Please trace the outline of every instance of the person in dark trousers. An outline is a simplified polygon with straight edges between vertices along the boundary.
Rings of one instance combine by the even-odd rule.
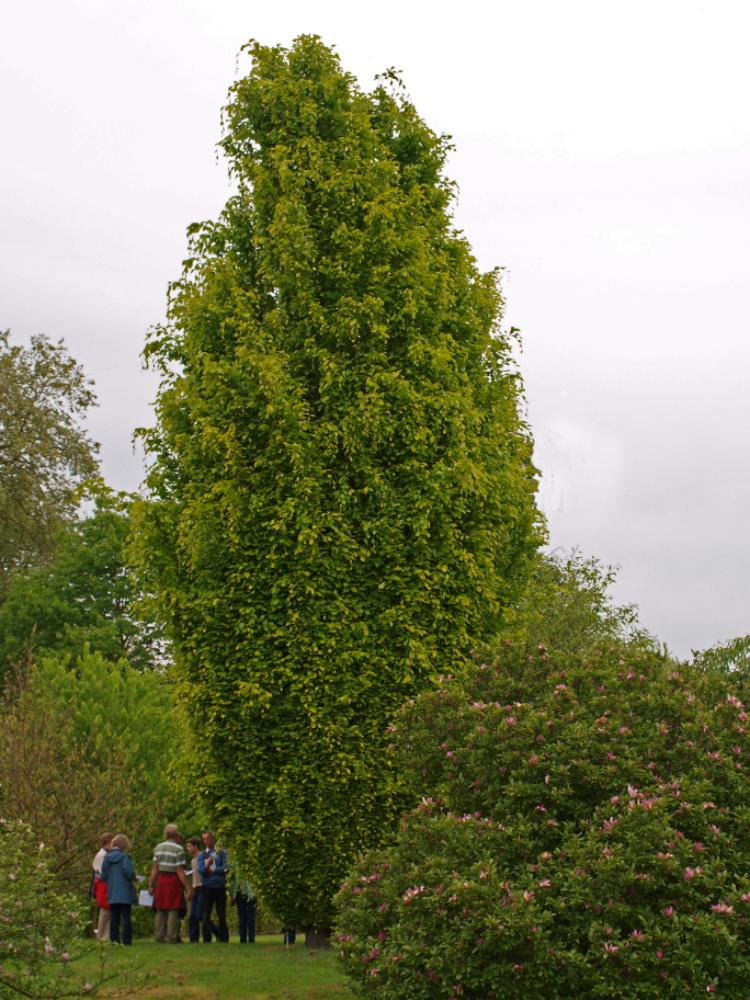
[[[248,880],[243,878],[239,873],[234,872],[232,876],[230,897],[237,909],[238,924],[240,943],[254,943],[255,939],[256,905],[256,897]]]
[[[126,835],[118,834],[112,840],[112,847],[102,861],[101,878],[107,885],[107,896],[110,914],[109,938],[111,942],[132,945],[132,938],[131,906],[136,902],[136,894],[134,886],[135,874],[131,858],[129,854],[130,842]]]
[[[218,924],[217,941],[228,943],[229,935],[226,917],[226,876],[229,866],[227,852],[216,848],[216,840],[212,831],[205,831],[203,835],[204,849],[198,856],[198,870],[202,879],[204,908],[203,923],[203,942],[211,941],[211,916],[215,905]]]

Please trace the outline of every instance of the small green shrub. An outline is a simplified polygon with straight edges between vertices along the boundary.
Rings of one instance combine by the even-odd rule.
[[[0,867],[0,997],[17,996],[47,998],[93,995],[103,980],[103,965],[96,974],[81,975],[76,972],[76,960],[95,947],[83,940],[87,914],[83,905],[73,896],[62,891],[53,869],[53,856],[27,825],[0,817],[0,834],[3,845],[3,861]]]
[[[746,776],[747,712],[724,678],[675,664],[650,646],[614,645],[583,658],[508,645],[495,665],[481,664],[467,678],[445,680],[440,689],[411,702],[393,733],[394,753],[409,765],[413,791],[423,788],[431,795],[404,821],[393,847],[367,855],[338,893],[337,945],[348,977],[359,995],[384,1000],[495,1000],[585,997],[622,1000],[706,995],[747,998],[750,979],[750,790]]]

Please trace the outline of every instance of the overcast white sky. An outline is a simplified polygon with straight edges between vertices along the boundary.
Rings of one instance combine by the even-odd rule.
[[[134,426],[148,422],[155,386],[138,361],[146,329],[163,317],[167,282],[179,274],[188,222],[217,215],[228,191],[224,166],[215,159],[220,110],[237,69],[237,51],[248,38],[287,45],[296,34],[313,31],[335,46],[365,88],[388,65],[400,68],[419,111],[436,130],[452,133],[457,147],[449,170],[461,187],[457,216],[484,267],[506,267],[507,320],[523,329],[522,363],[552,546],[573,547],[622,566],[617,596],[640,604],[642,621],[680,654],[750,631],[747,595],[750,578],[750,472],[748,375],[750,367],[750,61],[746,55],[750,10],[743,2],[530,0],[380,3],[206,0],[28,0],[0,6],[0,325],[24,340],[37,331],[64,340],[95,381],[101,403],[90,424],[102,447],[104,476],[117,488],[136,489],[143,469],[129,442]]]

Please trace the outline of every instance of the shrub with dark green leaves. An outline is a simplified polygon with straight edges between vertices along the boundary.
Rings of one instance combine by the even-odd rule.
[[[746,708],[721,675],[674,663],[650,646],[632,644],[596,649],[586,658],[508,645],[495,664],[480,664],[462,680],[446,678],[439,691],[421,696],[406,709],[393,733],[394,753],[410,764],[413,788],[430,794],[404,822],[394,845],[364,858],[339,893],[338,944],[346,971],[359,995],[387,1000],[483,1000],[586,997],[617,998],[696,997],[707,993],[746,998],[750,973],[750,797]]]

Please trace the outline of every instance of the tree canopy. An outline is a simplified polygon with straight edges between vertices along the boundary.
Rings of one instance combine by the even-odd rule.
[[[0,700],[0,815],[29,824],[38,836],[54,850],[54,868],[68,888],[80,890],[86,885],[93,845],[104,828],[126,830],[133,840],[135,853],[146,863],[156,835],[167,820],[194,817],[182,776],[175,775],[177,756],[186,743],[181,715],[175,711],[171,690],[160,672],[136,670],[123,660],[113,662],[85,649],[71,662],[70,657],[44,656],[10,686]]]
[[[47,564],[15,573],[9,584],[4,602],[0,606],[0,676],[25,663],[31,657],[52,653],[75,660],[84,644],[113,662],[123,658],[138,669],[152,668],[158,663],[161,650],[160,631],[154,624],[139,617],[135,608],[139,595],[127,566],[125,548],[130,528],[129,501],[98,486],[92,511],[59,529],[55,554]]]
[[[61,341],[56,343],[43,336],[34,336],[28,348],[11,343],[9,331],[0,332],[0,600],[4,598],[12,573],[45,562],[54,550],[56,536],[61,524],[73,517],[77,507],[77,491],[81,483],[96,472],[96,448],[81,423],[87,411],[96,402],[91,384]]]
[[[395,777],[387,763],[385,726],[402,702],[492,634],[499,612],[521,587],[541,535],[530,436],[521,413],[521,382],[512,358],[512,337],[501,328],[502,304],[498,272],[482,273],[450,214],[455,187],[443,174],[449,143],[424,123],[391,72],[366,94],[319,38],[304,35],[288,49],[250,44],[251,70],[231,88],[222,147],[237,189],[217,221],[191,226],[191,251],[182,276],[171,288],[168,324],[153,330],[145,355],[162,373],[156,428],[144,435],[152,462],[147,481],[150,498],[137,511],[136,551],[147,589],[153,589],[170,630],[204,754],[201,784],[213,801],[221,827],[241,849],[270,904],[283,919],[308,927],[330,927],[332,895],[354,855],[388,831],[396,810]]]

